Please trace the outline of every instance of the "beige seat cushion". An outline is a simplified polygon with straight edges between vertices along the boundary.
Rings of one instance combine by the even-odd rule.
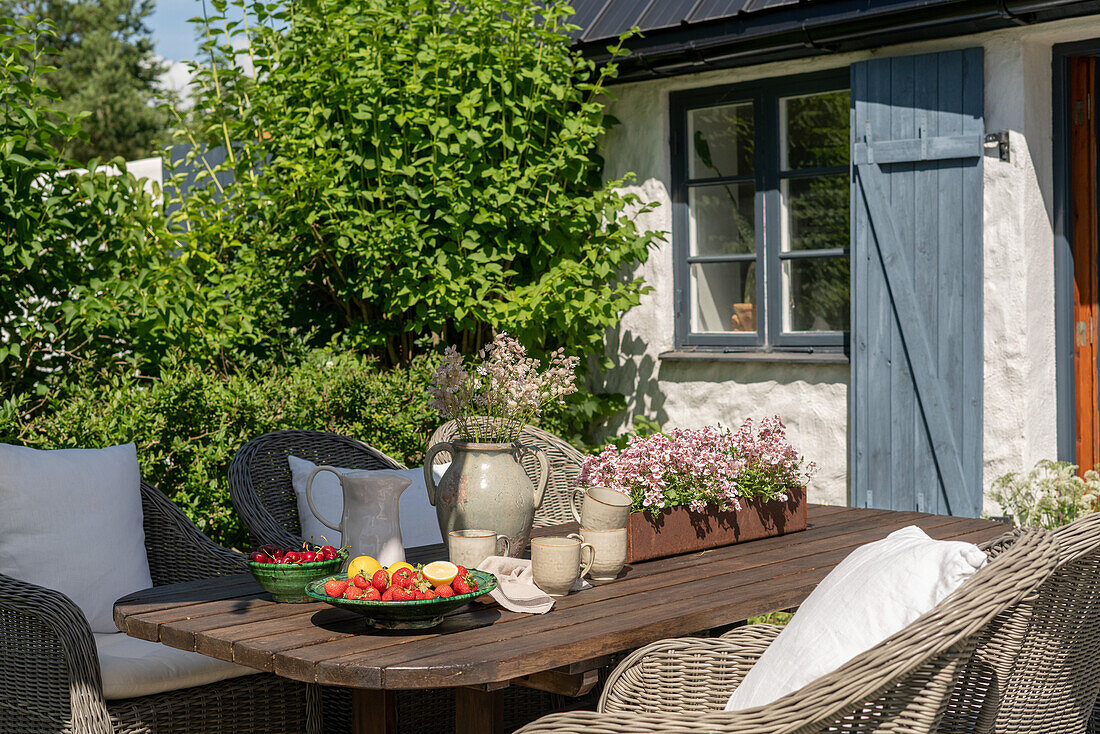
[[[137,639],[116,631],[112,634],[94,634],[102,677],[104,698],[110,700],[133,698],[200,686],[232,678],[260,673],[261,671],[212,658],[198,653],[181,650],[158,643]]]

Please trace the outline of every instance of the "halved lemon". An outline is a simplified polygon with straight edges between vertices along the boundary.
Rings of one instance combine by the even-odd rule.
[[[370,579],[376,571],[383,567],[375,558],[364,555],[355,558],[351,561],[348,567],[348,579],[352,579],[362,571]]]
[[[447,561],[438,560],[427,564],[422,570],[425,577],[436,587],[443,585],[450,584],[456,577],[458,573],[458,567]]]

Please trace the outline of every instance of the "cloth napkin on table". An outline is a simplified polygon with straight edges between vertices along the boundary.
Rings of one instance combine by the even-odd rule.
[[[514,612],[538,614],[546,613],[553,607],[555,599],[542,591],[533,583],[532,560],[498,556],[490,556],[478,565],[478,570],[494,574],[499,585],[488,595],[505,608]],[[591,588],[591,584],[579,578],[572,591]]]

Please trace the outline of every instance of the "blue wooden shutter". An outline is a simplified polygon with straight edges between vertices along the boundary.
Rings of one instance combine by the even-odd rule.
[[[982,348],[983,116],[983,49],[972,49],[866,61],[852,65],[852,292],[850,416],[851,488],[854,505],[977,517],[982,507]]]

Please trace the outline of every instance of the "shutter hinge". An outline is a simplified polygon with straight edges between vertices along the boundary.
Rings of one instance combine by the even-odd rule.
[[[1000,160],[1004,162],[1010,162],[1010,150],[1009,133],[1006,129],[993,133],[989,133],[985,135],[984,142],[986,147],[997,146]]]

